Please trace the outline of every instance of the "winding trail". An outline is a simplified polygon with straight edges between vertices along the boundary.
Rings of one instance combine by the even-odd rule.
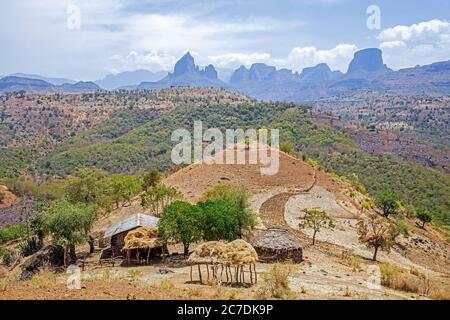
[[[259,214],[263,224],[267,228],[283,228],[287,229],[291,231],[299,238],[304,240],[307,238],[301,231],[291,228],[285,220],[284,216],[285,212],[286,205],[289,199],[293,196],[304,193],[308,193],[313,188],[317,185],[318,180],[317,175],[314,169],[313,183],[305,189],[297,188],[291,191],[280,193],[273,196],[264,202],[260,207]]]

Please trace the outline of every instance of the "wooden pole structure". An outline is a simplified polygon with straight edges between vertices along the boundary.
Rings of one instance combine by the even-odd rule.
[[[193,281],[193,277],[192,272],[193,274],[193,267],[191,263],[190,270],[190,280],[191,284]]]
[[[199,275],[200,283],[203,283],[202,279],[202,275],[201,271],[200,264],[197,264],[198,268]]]
[[[229,281],[228,268],[228,267],[229,266],[225,265],[226,279],[228,284]]]
[[[209,268],[209,264],[206,264],[207,274],[207,279],[209,282],[210,277]]]
[[[250,279],[252,285],[253,283],[253,277],[252,266],[250,263],[249,267],[250,275]]]
[[[255,275],[255,284],[257,284],[257,275],[256,266],[257,265],[253,264]]]
[[[147,264],[149,264],[150,254],[151,250],[152,249],[148,248],[147,259],[146,260]]]

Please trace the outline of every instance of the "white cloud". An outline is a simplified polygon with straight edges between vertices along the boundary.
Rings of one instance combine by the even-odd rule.
[[[384,30],[378,35],[378,39],[384,41],[392,41],[396,40],[409,41],[423,41],[423,40],[439,38],[441,34],[446,34],[450,33],[450,22],[435,19],[425,22],[421,22],[417,24],[413,24],[409,26],[401,25],[390,28]]]
[[[386,41],[381,43],[380,46],[381,49],[388,49],[401,48],[406,47],[406,43],[403,41],[396,40],[392,41]]]
[[[285,66],[300,71],[306,67],[314,66],[320,63],[327,63],[331,69],[336,70],[346,71],[348,65],[354,54],[358,49],[356,45],[352,44],[340,44],[335,47],[327,50],[320,50],[313,46],[307,47],[295,47],[290,53],[286,61],[284,61]]]
[[[113,55],[109,60],[109,66],[104,69],[113,74],[125,71],[130,71],[138,69],[148,69],[154,71],[166,71],[171,69],[175,63],[178,58],[166,52],[161,52],[154,50],[147,53],[140,53],[133,51],[124,56],[117,54]]]
[[[218,68],[235,69],[242,65],[249,67],[255,63],[264,63],[275,66],[278,68],[287,68],[300,72],[306,67],[311,67],[321,63],[327,63],[332,70],[340,70],[345,72],[354,54],[358,49],[356,45],[348,44],[340,44],[335,47],[327,50],[321,50],[314,47],[296,47],[291,50],[286,57],[274,57],[269,53],[253,52],[255,53],[245,53],[233,52],[216,55],[203,56],[200,52],[190,52],[195,58],[197,64],[203,66],[211,64]],[[142,68],[158,71],[162,70],[171,71],[175,63],[180,56],[175,56],[163,51],[154,50],[146,53],[140,53],[133,51],[123,56],[118,54],[114,55],[109,59],[111,63],[107,70],[114,73]]]
[[[242,65],[249,66],[254,63],[272,63],[272,59],[270,53],[227,53],[215,56],[208,56],[207,58],[208,62],[213,64],[218,67],[225,68],[237,68]]]
[[[377,38],[381,41],[380,48],[383,49],[385,61],[389,66],[395,69],[407,68],[419,64],[423,65],[450,59],[450,22],[435,19],[433,20],[418,23],[407,26],[403,25],[396,26],[381,31]]]

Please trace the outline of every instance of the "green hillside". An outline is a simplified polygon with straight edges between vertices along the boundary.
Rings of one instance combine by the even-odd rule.
[[[211,127],[223,129],[232,128],[280,128],[281,142],[288,143],[293,147],[293,153],[304,158],[313,158],[327,171],[352,179],[356,174],[371,195],[388,188],[398,190],[403,195],[405,204],[413,208],[425,208],[432,211],[438,224],[450,226],[450,177],[443,173],[418,165],[398,161],[386,156],[370,156],[361,151],[349,136],[328,126],[314,123],[308,107],[287,103],[277,103],[249,102],[232,105],[218,101],[204,105],[196,105],[186,102],[172,111],[159,116],[149,117],[137,111],[119,112],[110,119],[91,129],[66,140],[50,153],[37,160],[36,172],[49,177],[70,175],[77,167],[95,167],[109,172],[126,173],[138,173],[150,168],[167,169],[171,166],[170,153],[174,143],[170,141],[171,133],[178,128],[193,129],[194,120],[202,120],[204,129]],[[34,153],[25,149],[8,149],[0,151],[0,175],[4,177],[16,176],[29,167]]]

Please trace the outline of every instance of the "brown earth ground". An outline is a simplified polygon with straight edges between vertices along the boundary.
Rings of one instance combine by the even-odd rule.
[[[293,266],[293,271],[289,278],[290,299],[450,299],[450,246],[441,234],[430,226],[423,230],[412,220],[406,219],[411,236],[407,238],[401,237],[390,253],[380,252],[378,262],[371,262],[372,252],[358,242],[355,225],[364,214],[359,203],[364,197],[347,184],[288,155],[280,152],[280,170],[275,176],[261,176],[258,165],[217,165],[193,164],[167,177],[163,183],[177,188],[188,202],[196,202],[203,193],[219,183],[248,188],[253,208],[258,214],[260,222],[255,234],[268,227],[285,227],[297,236],[303,245],[304,262]],[[236,287],[200,284],[196,282],[190,283],[190,268],[179,255],[173,255],[165,260],[154,259],[148,266],[120,267],[100,267],[97,262],[99,256],[98,252],[86,260],[91,262],[82,273],[82,290],[69,290],[65,286],[67,275],[44,272],[25,282],[14,281],[20,271],[17,267],[10,271],[3,270],[4,279],[0,279],[0,299],[261,299],[268,298],[262,294],[266,285],[263,274],[269,274],[272,265],[260,263],[256,265],[259,276],[258,284],[250,287]],[[320,231],[316,245],[311,246],[311,234],[309,230],[303,231],[298,230],[298,217],[304,208],[322,208],[336,220],[336,231]],[[116,210],[100,221],[94,229],[98,232],[104,231],[107,226],[135,213],[145,211],[139,204],[139,199],[135,199],[132,205]],[[382,271],[382,286],[371,285],[379,267]],[[168,246],[171,253],[182,252],[181,246]]]

